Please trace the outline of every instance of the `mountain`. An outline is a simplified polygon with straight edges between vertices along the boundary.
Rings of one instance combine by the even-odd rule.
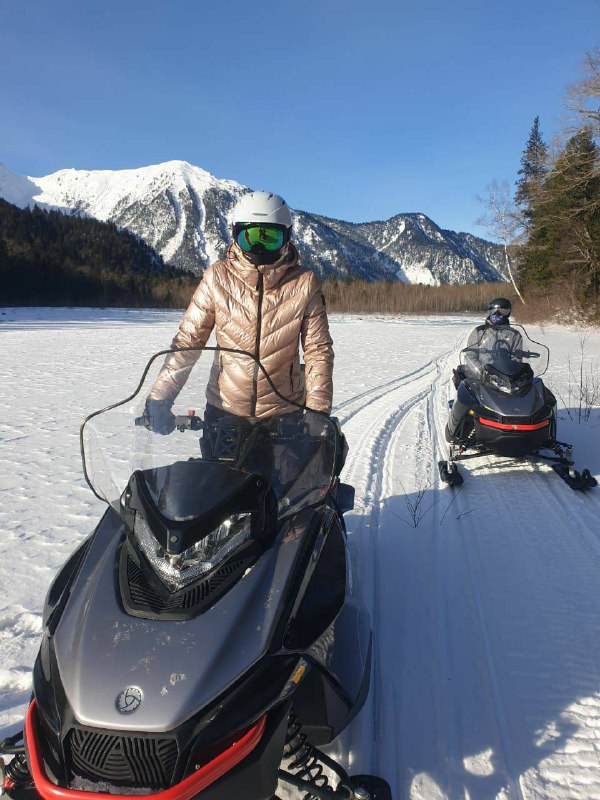
[[[72,214],[85,215],[110,222],[133,233],[159,253],[167,265],[198,274],[223,255],[229,236],[231,211],[238,198],[247,188],[233,181],[218,179],[200,168],[183,161],[170,161],[159,165],[117,171],[64,169],[41,178],[25,177],[0,165],[0,196],[20,207],[34,204]],[[294,211],[294,237],[304,264],[313,268],[325,277],[360,278],[371,281],[385,278],[425,284],[464,283],[504,280],[503,255],[499,246],[469,234],[443,230],[422,213],[399,214],[386,221],[351,223],[301,211]]]

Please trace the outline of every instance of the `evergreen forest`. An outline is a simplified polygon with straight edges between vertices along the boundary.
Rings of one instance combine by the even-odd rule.
[[[18,305],[164,307],[186,307],[198,280],[188,273],[166,266],[156,252],[132,234],[118,229],[115,225],[86,217],[65,215],[57,211],[48,211],[38,207],[21,209],[0,199],[0,305]]]
[[[600,49],[586,55],[583,78],[570,89],[565,102],[569,120],[560,140],[550,147],[543,137],[539,117],[535,118],[523,153],[512,207],[509,214],[512,224],[512,244],[518,282],[526,297],[545,298],[550,307],[600,322]]]

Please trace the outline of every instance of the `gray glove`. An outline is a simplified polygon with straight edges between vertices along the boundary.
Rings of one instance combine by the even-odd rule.
[[[144,411],[141,419],[146,428],[161,435],[167,435],[173,432],[176,426],[176,419],[171,411],[172,401],[165,399],[159,400],[148,397],[146,400]]]

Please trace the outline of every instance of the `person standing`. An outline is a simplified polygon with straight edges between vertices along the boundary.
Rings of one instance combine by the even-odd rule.
[[[331,412],[333,387],[332,378],[334,356],[321,282],[313,270],[300,266],[296,248],[291,240],[292,218],[285,199],[273,193],[259,191],[243,194],[233,210],[233,237],[224,259],[207,267],[170,348],[203,348],[214,328],[218,347],[247,351],[261,362],[274,386],[283,397],[325,414]],[[262,419],[298,411],[274,392],[269,382],[253,360],[217,350],[207,389],[206,422],[212,423],[225,416]],[[176,352],[169,356],[147,398],[144,417],[147,428],[166,435],[175,429],[175,420],[171,407],[200,353]],[[301,371],[299,345],[304,351],[305,373]]]

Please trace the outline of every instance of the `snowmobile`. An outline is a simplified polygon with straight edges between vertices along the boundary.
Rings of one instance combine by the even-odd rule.
[[[586,468],[579,472],[574,467],[572,445],[557,440],[557,401],[541,379],[549,364],[549,351],[546,346],[531,340],[522,325],[482,325],[476,343],[461,350],[459,367],[454,372],[454,384],[457,391],[456,399],[449,401],[450,412],[445,432],[449,458],[438,462],[440,478],[444,483],[454,486],[464,483],[456,462],[493,455],[516,459],[542,460],[551,463],[555,472],[573,489],[583,491],[597,486],[597,481]]]
[[[13,800],[96,800],[148,795],[155,800],[269,800],[285,790],[288,796],[334,800],[392,800],[388,783],[373,775],[352,775],[321,750],[347,727],[363,705],[369,690],[372,638],[368,611],[354,594],[343,513],[352,509],[354,490],[339,479],[348,447],[337,420],[284,399],[254,355],[237,351],[209,347],[185,349],[184,386],[176,403],[188,412],[176,415],[174,432],[164,436],[147,429],[142,406],[169,350],[153,355],[134,394],[89,416],[81,427],[81,448],[85,477],[94,494],[109,505],[95,530],[68,559],[48,591],[43,616],[43,637],[33,672],[33,693],[22,732],[0,743],[0,752],[14,757],[2,766],[1,787]],[[225,358],[261,380],[265,379],[291,412],[263,420],[242,417],[207,424],[195,410],[207,384],[209,369],[219,371]],[[205,351],[214,351],[214,359],[198,357]]]

